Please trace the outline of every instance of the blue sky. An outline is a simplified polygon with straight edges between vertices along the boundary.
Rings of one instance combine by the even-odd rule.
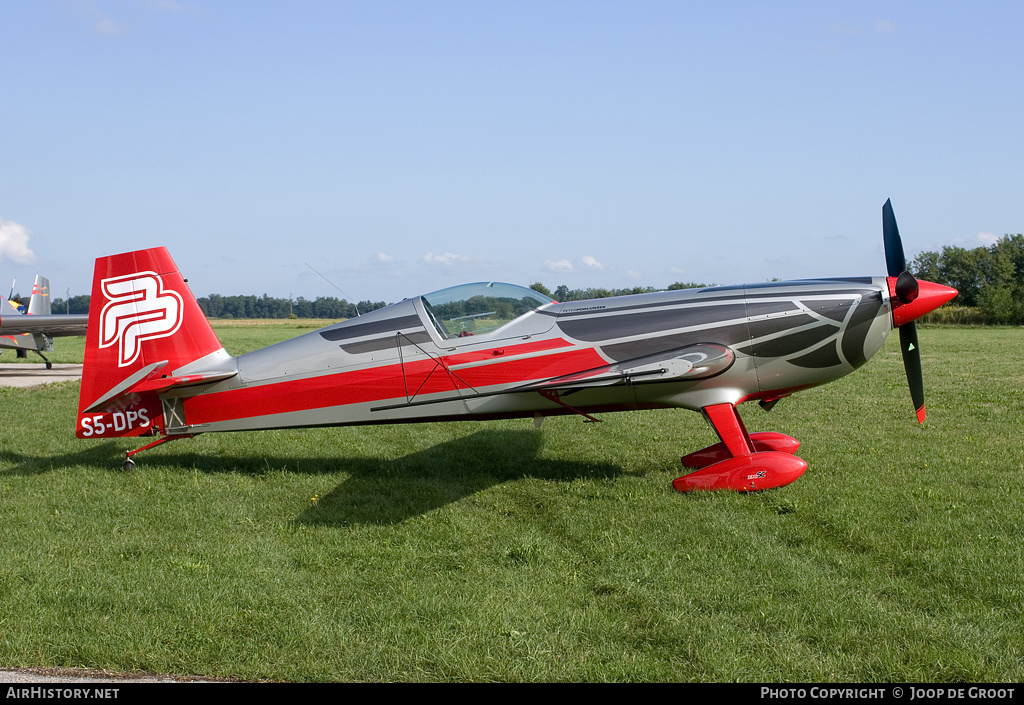
[[[1024,4],[1017,2],[787,2],[417,1],[38,0],[0,3],[0,288],[29,292],[34,274],[48,275],[54,295],[89,293],[95,257],[166,244],[197,294],[261,294],[393,301],[466,281],[494,280],[580,287],[666,286],[678,280],[725,284],[794,278],[884,274],[880,206],[891,197],[909,256],[946,245],[977,246],[1024,229]]]

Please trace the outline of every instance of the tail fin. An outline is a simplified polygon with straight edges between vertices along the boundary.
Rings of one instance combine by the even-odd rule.
[[[4,347],[16,348],[18,358],[26,358],[28,351],[36,351],[42,358],[42,352],[48,352],[53,350],[52,339],[45,333],[36,333],[25,332],[6,336]],[[48,279],[37,275],[27,311],[28,314],[51,314],[48,290]],[[22,314],[26,312],[24,308],[0,296],[0,308],[7,316],[13,311]],[[51,364],[47,361],[48,369]]]
[[[13,301],[0,295],[0,311],[3,315],[22,314],[26,311],[19,307],[19,305]]]
[[[96,259],[79,404],[77,437],[107,437],[149,435],[164,431],[160,394],[172,388],[226,378],[236,374],[229,363],[233,360],[224,350],[166,248],[160,247]]]
[[[49,284],[49,279],[40,275],[36,275],[34,284],[28,308],[28,313],[34,315],[51,315],[51,304]]]

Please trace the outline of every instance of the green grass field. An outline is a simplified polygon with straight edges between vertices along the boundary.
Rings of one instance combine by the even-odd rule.
[[[123,453],[138,442],[74,439],[78,383],[0,390],[0,666],[81,667],[286,681],[490,681],[1019,682],[1024,679],[1024,554],[1024,447],[1024,330],[921,328],[929,418],[916,425],[895,338],[867,366],[840,381],[784,400],[769,414],[752,405],[741,409],[750,430],[777,430],[797,437],[810,470],[789,487],[756,494],[673,492],[679,456],[717,440],[698,414],[674,410],[604,415],[599,425],[568,417],[548,419],[538,431],[530,420],[211,435],[172,443],[141,454],[133,471],[121,469]],[[236,326],[216,326],[228,350],[235,354],[309,330],[301,326]],[[82,346],[59,339],[54,360],[71,362]]]

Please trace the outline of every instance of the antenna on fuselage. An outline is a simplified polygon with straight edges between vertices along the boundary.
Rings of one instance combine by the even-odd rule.
[[[352,297],[342,290],[325,276],[313,267],[307,262],[306,265],[308,267],[341,293],[346,299],[351,301],[356,310],[357,318],[360,314],[357,303],[352,298]]]

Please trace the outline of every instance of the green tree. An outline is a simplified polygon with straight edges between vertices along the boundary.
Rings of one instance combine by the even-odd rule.
[[[701,283],[689,282],[684,283],[682,282],[676,282],[668,286],[668,290],[675,290],[695,288],[706,288],[714,285],[709,285]]]
[[[531,284],[529,288],[539,292],[545,296],[553,298],[553,294],[548,290],[546,286],[539,282],[535,282],[534,284]]]
[[[58,314],[88,314],[89,311],[90,295],[78,295],[70,297],[66,300],[59,298],[52,299],[51,304],[52,313]]]
[[[1024,235],[1004,235],[991,246],[968,249],[957,246],[944,246],[940,252],[922,252],[909,263],[909,270],[918,278],[950,286],[959,290],[951,304],[978,309],[989,322],[1005,324],[1024,324]]]

